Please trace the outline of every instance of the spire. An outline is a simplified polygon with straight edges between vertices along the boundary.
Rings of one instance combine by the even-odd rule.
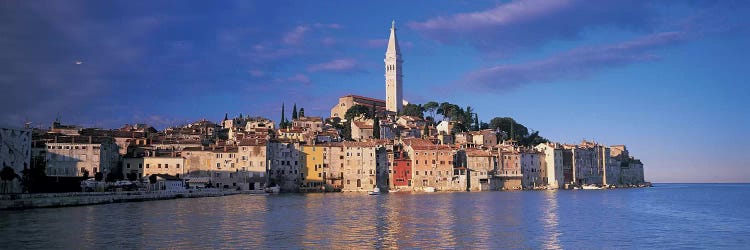
[[[400,55],[400,49],[397,40],[395,30],[396,32],[395,21],[396,20],[393,20],[391,29],[390,36],[386,53],[387,54],[391,53],[392,54]]]

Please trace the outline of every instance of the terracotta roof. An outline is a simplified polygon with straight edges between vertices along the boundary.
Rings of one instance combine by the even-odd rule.
[[[383,100],[373,98],[362,96],[350,94],[348,95],[343,96],[340,98],[348,97],[352,97],[357,99],[361,99],[370,101],[383,103],[383,105],[385,105],[385,101]]]
[[[362,121],[353,121],[354,124],[360,129],[373,129],[374,126],[372,124]]]

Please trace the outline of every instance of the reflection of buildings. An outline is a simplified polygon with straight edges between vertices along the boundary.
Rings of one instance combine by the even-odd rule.
[[[545,205],[541,209],[543,210],[542,219],[544,230],[544,239],[546,239],[543,244],[543,249],[561,249],[560,242],[559,238],[561,234],[559,226],[558,210],[557,197],[558,192],[546,191],[545,194]]]

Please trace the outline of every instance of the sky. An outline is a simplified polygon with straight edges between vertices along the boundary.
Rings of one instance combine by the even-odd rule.
[[[654,182],[750,182],[750,163],[745,142],[750,142],[750,94],[749,79],[750,3],[746,1],[532,0],[500,1],[96,1],[34,1],[12,0],[0,2],[0,125],[20,127],[29,120],[36,127],[47,127],[58,117],[66,124],[115,129],[127,123],[146,123],[160,128],[205,118],[219,122],[225,114],[263,116],[278,121],[282,103],[286,104],[288,115],[293,104],[305,108],[306,116],[327,116],[340,95],[355,94],[385,99],[383,60],[391,23],[395,19],[404,63],[404,96],[410,103],[449,102],[474,108],[482,121],[509,116],[551,140],[564,143],[579,143],[583,138],[608,145],[623,144],[645,164],[646,180]]]

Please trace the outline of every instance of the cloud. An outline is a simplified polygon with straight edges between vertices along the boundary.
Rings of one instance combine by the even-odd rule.
[[[280,83],[301,83],[306,85],[310,85],[311,81],[309,77],[303,74],[296,74],[296,75],[284,78],[276,78],[273,82]]]
[[[682,42],[690,38],[689,34],[685,32],[662,32],[636,38],[632,40],[615,44],[602,46],[590,46],[580,47],[553,55],[545,59],[515,64],[506,64],[480,69],[469,73],[464,80],[465,84],[482,90],[501,91],[512,89],[528,84],[560,80],[585,78],[603,69],[627,65],[640,62],[656,60],[660,58],[653,54],[654,50],[667,46]]]
[[[292,45],[301,44],[305,36],[310,29],[308,26],[298,26],[296,27],[290,31],[284,34],[281,41],[285,44]]]
[[[323,28],[336,29],[340,29],[343,27],[339,24],[333,23],[328,24],[322,23],[316,23],[312,25],[314,26],[312,27],[319,28]]]
[[[462,13],[446,16],[439,16],[420,22],[409,22],[407,25],[425,36],[446,44],[468,44],[484,52],[490,52],[495,55],[504,55],[518,53],[520,49],[535,48],[551,41],[560,40],[573,40],[579,37],[582,32],[594,27],[617,27],[625,29],[650,31],[654,27],[656,14],[647,1],[638,1],[603,0],[595,1],[573,0],[566,1],[560,0],[516,0],[508,3],[500,4],[492,8],[481,11]]]
[[[307,70],[310,72],[331,71],[334,72],[347,72],[360,71],[357,61],[351,58],[343,58],[341,59],[337,59],[323,63],[315,64],[308,66]]]

